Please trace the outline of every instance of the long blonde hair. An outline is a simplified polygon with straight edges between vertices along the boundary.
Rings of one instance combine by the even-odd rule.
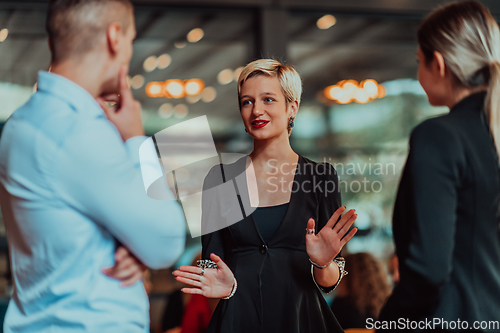
[[[454,78],[456,84],[471,88],[487,87],[487,93],[485,103],[485,112],[495,144],[497,150],[500,154],[500,29],[494,18],[486,7],[476,1],[451,2],[433,11],[422,23],[417,34],[419,46],[428,62],[432,60],[434,51],[441,53],[447,66]]]

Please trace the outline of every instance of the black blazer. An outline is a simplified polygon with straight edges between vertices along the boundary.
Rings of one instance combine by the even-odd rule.
[[[439,318],[448,321],[467,321],[469,329],[473,327],[474,321],[500,321],[500,242],[499,203],[500,184],[499,179],[499,159],[483,113],[485,93],[481,92],[467,97],[455,105],[448,114],[425,121],[414,129],[410,141],[410,151],[402,177],[394,209],[393,226],[394,238],[400,265],[400,281],[381,313],[379,320],[384,321],[405,318],[412,320],[423,320],[427,318]],[[500,332],[498,327],[490,331]]]
[[[281,224],[269,243],[264,242],[248,209],[250,207],[245,175],[236,180],[245,169],[246,157],[233,164],[223,166],[223,175],[220,175],[220,166],[213,167],[205,179],[202,212],[202,230],[206,231],[213,224],[226,220],[229,226],[217,231],[202,236],[202,257],[207,260],[212,252],[220,256],[230,267],[238,282],[238,287],[234,296],[228,300],[221,300],[216,308],[207,332],[236,333],[304,333],[343,332],[312,278],[311,267],[305,247],[305,231],[308,219],[312,216],[316,221],[316,231],[320,230],[341,204],[336,172],[330,164],[313,162],[303,157],[299,157],[289,207]],[[230,191],[233,185],[225,189],[218,185],[231,183],[234,178],[238,192],[237,200],[242,204],[238,207],[226,204],[232,199],[223,193],[207,195],[207,189],[220,188],[224,192]],[[242,214],[243,220],[233,225],[227,217]],[[329,186],[326,192],[324,186]]]

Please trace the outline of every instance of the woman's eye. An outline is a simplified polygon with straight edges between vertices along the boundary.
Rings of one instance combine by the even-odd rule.
[[[273,102],[274,100],[274,99],[267,97],[266,99],[265,97],[265,102]]]
[[[243,107],[245,105],[250,105],[252,102],[250,100],[246,100],[242,102]]]

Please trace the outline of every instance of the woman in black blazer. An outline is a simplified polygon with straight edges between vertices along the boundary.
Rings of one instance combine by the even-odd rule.
[[[269,59],[261,59],[248,64],[239,77],[238,92],[241,115],[247,132],[254,138],[254,149],[250,155],[232,164],[222,164],[214,167],[205,178],[202,213],[202,257],[215,263],[217,269],[183,266],[173,273],[179,281],[189,284],[194,288],[183,288],[184,292],[201,294],[207,297],[221,298],[210,323],[208,332],[253,333],[258,332],[281,333],[302,333],[343,332],[319,290],[332,291],[344,274],[343,263],[338,256],[342,247],[355,233],[357,229],[349,230],[357,216],[352,209],[339,220],[346,207],[341,207],[338,178],[333,167],[327,163],[316,163],[296,154],[290,147],[289,137],[299,105],[302,88],[299,75],[293,68]],[[227,195],[234,190],[237,195]]]
[[[432,105],[444,105],[450,108],[449,114],[425,121],[414,129],[410,141],[410,151],[402,177],[394,209],[393,226],[396,249],[400,264],[400,281],[382,312],[376,327],[397,332],[418,328],[422,330],[480,330],[486,332],[500,332],[500,235],[499,212],[500,184],[499,180],[500,110],[500,33],[498,25],[487,9],[477,2],[466,1],[449,4],[434,11],[422,24],[418,33],[419,47],[417,53],[419,65],[418,78]]]

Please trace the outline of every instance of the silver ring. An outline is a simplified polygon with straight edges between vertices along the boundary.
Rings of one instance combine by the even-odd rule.
[[[306,234],[314,234],[315,233],[315,229],[306,229]]]

